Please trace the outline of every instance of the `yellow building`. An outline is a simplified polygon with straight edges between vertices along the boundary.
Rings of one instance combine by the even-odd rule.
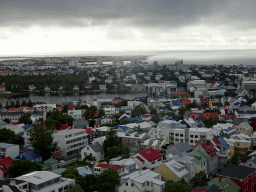
[[[246,135],[251,136],[253,133],[253,128],[247,123],[249,122],[243,122],[239,124],[236,128],[239,132],[240,133],[244,133]]]
[[[167,162],[163,164],[162,164],[157,168],[153,171],[160,173],[163,178],[167,181],[168,180],[178,181],[182,179],[183,179],[188,182],[189,175],[189,171],[184,167],[186,166],[181,164],[175,160],[171,160]]]
[[[217,98],[213,98],[215,99],[209,99],[208,103],[209,101],[209,108],[213,107],[212,106],[212,103],[219,103],[219,99]]]

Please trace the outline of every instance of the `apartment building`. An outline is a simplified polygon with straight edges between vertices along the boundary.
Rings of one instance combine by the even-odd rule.
[[[102,109],[105,111],[105,116],[109,117],[115,115],[116,113],[115,107],[113,106],[107,106]]]
[[[82,111],[80,110],[68,110],[68,115],[72,116],[74,119],[81,119],[82,117]]]
[[[10,156],[13,160],[14,159],[19,155],[19,145],[4,143],[0,143],[0,157],[2,158]]]
[[[34,171],[34,172],[23,175],[12,179],[13,183],[17,183],[18,188],[22,191],[41,192],[56,192],[65,191],[68,187],[71,184],[75,184],[75,180],[73,179],[69,179],[61,177],[60,175],[49,171]]]
[[[26,113],[23,112],[0,112],[0,120],[2,120],[6,119],[6,118],[11,120],[11,122],[18,122],[20,117]]]
[[[54,134],[54,141],[58,142],[58,146],[59,146],[62,152],[62,155],[66,157],[69,156],[79,155],[80,151],[88,144],[88,134],[87,134],[85,129],[65,129],[67,130],[58,131],[58,132]]]
[[[40,111],[47,111],[45,112],[54,111],[52,110],[56,109],[56,104],[37,104],[33,107],[37,110]]]

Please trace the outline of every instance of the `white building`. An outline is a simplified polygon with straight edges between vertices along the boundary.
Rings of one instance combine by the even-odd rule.
[[[191,81],[187,83],[187,90],[190,90],[192,88],[196,88],[198,90],[203,90],[207,88],[205,81],[206,80],[193,80],[195,81]]]
[[[71,184],[75,184],[75,180],[73,179],[69,179],[61,177],[60,175],[49,171],[35,171],[31,173],[29,173],[12,179],[18,183],[19,183],[19,189],[23,191],[40,192],[56,192],[65,191],[68,187]]]
[[[129,173],[133,172],[137,170],[138,166],[133,159],[121,159],[123,160],[115,161],[110,161],[110,164],[113,164],[125,166],[125,168]]]
[[[209,140],[213,139],[214,135],[214,130],[210,128],[190,128],[189,131],[189,145],[195,146],[199,140]]]
[[[104,107],[103,109],[105,112],[105,116],[109,117],[115,115],[116,114],[115,107],[109,106],[108,107]]]
[[[82,149],[88,144],[88,134],[87,134],[85,129],[72,129],[68,130],[69,129],[65,130],[59,131],[58,132],[54,134],[54,141],[58,141],[58,145],[62,151],[62,155],[64,156],[68,156],[72,155],[79,154]]]
[[[4,157],[8,157],[9,156],[13,159],[15,159],[19,154],[19,145],[4,143],[0,143],[0,156]]]
[[[154,170],[153,169],[158,166],[162,163],[163,159],[162,155],[155,150],[151,147],[136,153],[133,157],[133,159],[137,165],[141,168],[145,168],[143,167]]]
[[[96,161],[100,161],[104,159],[104,150],[102,146],[97,142],[94,143],[90,144],[89,144],[84,147],[81,151],[81,159],[83,160],[87,155],[91,155],[93,158],[94,156]]]
[[[148,168],[147,170],[139,171],[132,173],[121,178],[120,184],[118,188],[118,191],[120,192],[124,192],[145,191],[149,191],[162,192],[165,186],[165,182],[161,180],[161,176],[160,174],[153,171],[150,171]]]
[[[80,110],[68,110],[68,115],[72,116],[74,119],[81,119],[82,117],[82,111]]]
[[[56,104],[37,104],[33,107],[39,111],[47,111],[45,112],[54,111],[52,110],[56,109]]]

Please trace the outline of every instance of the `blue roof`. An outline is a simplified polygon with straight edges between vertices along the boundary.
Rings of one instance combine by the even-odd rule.
[[[123,126],[117,125],[118,126],[114,126],[114,129],[120,128],[121,129],[125,132],[127,131],[128,127],[127,126]]]
[[[181,105],[181,104],[180,100],[172,100],[172,105],[177,106]]]
[[[197,124],[198,125],[203,126],[201,127],[205,127],[205,124],[200,120],[193,119]]]
[[[168,116],[163,119],[167,120],[176,120],[173,118]]]
[[[225,148],[226,149],[230,148],[229,147],[229,144],[221,137],[217,138],[217,139]]]
[[[124,118],[124,120],[131,121],[135,120],[139,121],[143,121],[142,118],[138,117],[130,117],[128,118]]]
[[[20,155],[19,155],[14,159],[17,160],[26,160],[24,159],[29,160],[31,160],[42,157],[38,154],[36,154],[32,149],[31,151],[25,152]]]
[[[33,127],[32,123],[31,125],[27,125],[23,126],[24,130],[26,131]]]

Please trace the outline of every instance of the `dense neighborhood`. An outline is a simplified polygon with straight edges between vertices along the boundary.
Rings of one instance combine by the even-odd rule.
[[[256,173],[256,102],[255,95],[256,85],[255,66],[226,66],[222,65],[202,66],[184,64],[182,60],[169,65],[161,65],[156,61],[152,63],[147,63],[141,58],[130,58],[131,62],[124,64],[125,58],[88,58],[42,58],[19,61],[3,61],[0,80],[1,84],[0,89],[2,93],[13,93],[26,92],[30,94],[47,93],[68,93],[95,94],[94,100],[61,100],[57,103],[34,102],[25,100],[11,99],[0,109],[0,191],[4,192],[29,191],[51,192],[74,191],[110,191],[127,192],[142,191],[167,192],[171,191],[184,192],[249,192],[256,190]],[[143,93],[147,95],[130,99],[125,99],[121,97],[98,99],[97,95],[101,92],[117,93]],[[103,63],[104,60],[111,61],[112,65]]]

